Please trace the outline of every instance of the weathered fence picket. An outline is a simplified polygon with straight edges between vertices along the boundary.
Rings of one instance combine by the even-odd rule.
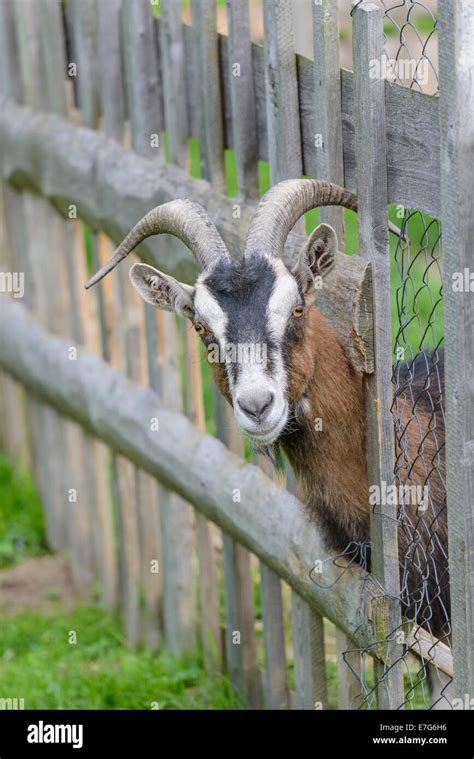
[[[447,498],[449,515],[452,619],[454,666],[454,690],[457,697],[474,692],[474,629],[473,492],[473,412],[472,356],[473,346],[472,255],[474,240],[472,205],[474,102],[472,89],[474,78],[473,66],[472,3],[459,3],[454,6],[444,0],[440,4],[440,121],[441,143],[441,206],[445,244],[445,259],[443,277],[445,303],[447,431]],[[461,273],[470,275],[470,288],[457,289],[453,282]]]
[[[383,16],[378,6],[364,2],[355,7],[353,15],[355,45],[354,50],[354,70],[358,208],[359,214],[359,239],[361,255],[370,260],[373,286],[375,371],[368,379],[366,389],[367,429],[367,452],[369,484],[381,487],[392,482],[395,456],[393,422],[391,411],[391,351],[390,272],[388,245],[386,153],[385,135],[386,131],[384,93],[385,79],[371,77],[370,70],[371,61],[380,60],[383,53]],[[396,506],[387,505],[375,506],[371,512],[371,553],[372,571],[389,594],[390,600],[382,599],[388,606],[387,631],[380,631],[374,623],[374,642],[389,636],[388,669],[381,678],[382,685],[377,691],[379,708],[393,708],[403,703],[403,666],[401,640],[396,636],[401,624],[399,568]],[[374,659],[376,671],[380,666],[379,660]],[[375,608],[369,612],[376,618],[377,612]]]

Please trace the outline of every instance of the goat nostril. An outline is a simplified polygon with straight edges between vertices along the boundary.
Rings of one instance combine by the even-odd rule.
[[[273,402],[274,398],[274,394],[272,392],[268,392],[257,395],[244,395],[237,399],[237,403],[242,411],[251,417],[257,418],[261,416],[269,409]]]

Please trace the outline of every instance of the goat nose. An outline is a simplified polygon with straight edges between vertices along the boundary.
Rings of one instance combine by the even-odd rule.
[[[237,399],[237,402],[242,411],[251,417],[256,418],[263,416],[268,411],[272,404],[274,399],[274,394],[271,392],[265,392],[258,394],[255,393],[242,395]]]

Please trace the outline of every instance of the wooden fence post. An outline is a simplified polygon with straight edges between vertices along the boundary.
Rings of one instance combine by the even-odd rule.
[[[368,377],[366,384],[367,448],[369,485],[378,486],[381,493],[384,481],[388,485],[393,481],[395,460],[393,420],[392,416],[390,275],[388,245],[385,99],[385,78],[371,78],[371,62],[381,60],[383,52],[383,14],[377,5],[362,1],[353,11],[355,104],[358,209],[359,213],[359,235],[361,255],[371,261],[373,279],[375,372]],[[388,644],[388,662],[384,667],[374,659],[379,709],[397,709],[404,703],[401,641],[395,637],[401,623],[399,597],[400,593],[397,508],[386,503],[371,511],[371,571],[384,587],[386,595],[380,602],[387,603],[388,622],[384,630],[374,628],[375,640]],[[367,612],[377,618],[376,608]]]
[[[443,289],[446,361],[446,424],[447,489],[451,602],[451,615],[454,661],[454,696],[463,699],[467,693],[471,699],[474,695],[474,405],[473,365],[474,343],[473,273],[474,217],[472,208],[474,167],[474,40],[473,33],[474,3],[470,0],[460,0],[455,4],[442,0],[439,4],[440,22],[440,123],[441,145],[441,197],[443,233]]]
[[[290,177],[300,177],[303,173],[300,120],[297,82],[296,59],[291,5],[281,0],[264,0],[265,58],[265,69],[268,145],[271,185]],[[321,702],[323,708],[327,705],[325,668],[317,666],[324,658],[323,620],[292,592],[293,648],[296,693],[295,707],[301,709],[313,709],[315,701]],[[298,231],[304,231],[304,220],[297,224]],[[306,666],[311,661],[315,666]]]

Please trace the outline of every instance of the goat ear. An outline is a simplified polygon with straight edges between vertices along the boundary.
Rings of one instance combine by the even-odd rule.
[[[315,228],[302,247],[295,267],[292,273],[300,280],[305,295],[310,295],[321,286],[317,285],[333,266],[338,252],[338,241],[336,231],[329,225],[324,223]]]
[[[138,263],[131,267],[129,275],[133,285],[147,303],[167,311],[174,311],[191,319],[194,313],[193,301],[194,297],[194,287],[181,283],[175,279],[146,264]]]

